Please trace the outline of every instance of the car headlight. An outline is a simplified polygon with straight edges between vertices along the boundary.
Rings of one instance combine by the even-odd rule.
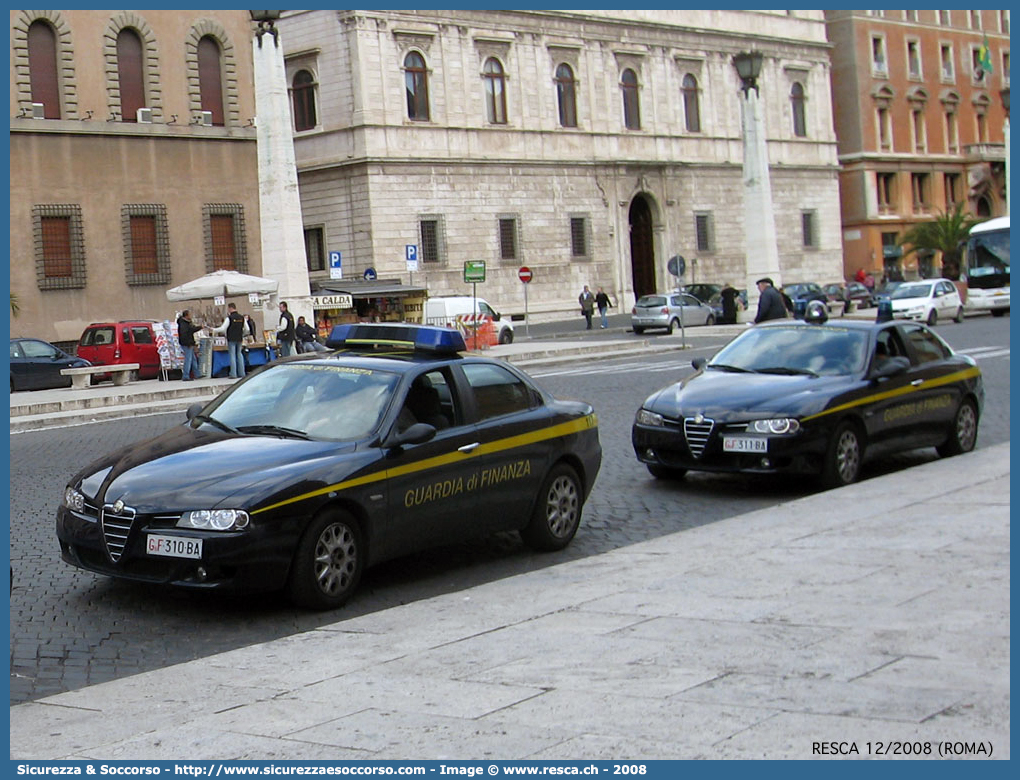
[[[794,418],[777,418],[773,419],[754,420],[749,427],[753,432],[780,435],[785,435],[793,434],[799,431],[800,427],[799,421]]]
[[[642,425],[660,427],[664,425],[663,417],[657,413],[653,413],[643,408],[638,411],[636,418],[636,423]]]
[[[69,486],[65,490],[63,501],[63,505],[67,508],[77,512],[82,512],[84,509],[85,500],[83,495],[77,490]]]
[[[177,527],[206,530],[223,531],[242,530],[248,526],[250,519],[248,513],[242,510],[230,509],[218,509],[216,510],[196,510],[185,512],[177,523]]]

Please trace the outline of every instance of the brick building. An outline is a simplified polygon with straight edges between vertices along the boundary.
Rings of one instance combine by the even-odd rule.
[[[846,277],[850,278],[862,267],[876,276],[939,276],[937,257],[902,257],[896,237],[917,222],[924,221],[962,201],[971,213],[982,217],[1005,214],[1003,114],[1000,91],[1009,87],[1009,11],[978,10],[856,11],[824,11],[829,39],[832,43],[832,93],[841,169],[840,189]],[[984,42],[988,43],[987,61],[982,62]]]
[[[23,11],[11,10],[10,131],[10,283],[21,312],[11,319],[11,335],[28,335],[58,342],[76,341],[86,324],[95,321],[172,317],[176,307],[165,299],[166,289],[221,267],[260,274],[258,187],[249,15],[246,11]]]
[[[842,279],[836,147],[830,102],[828,45],[822,11],[421,11],[286,11],[279,23],[292,102],[296,155],[310,276],[314,286],[328,282],[327,252],[341,251],[345,278],[360,278],[366,270],[408,281],[404,248],[413,243],[421,249],[419,272],[412,279],[433,295],[471,293],[462,279],[465,260],[485,260],[488,276],[478,293],[510,313],[524,310],[518,267],[530,266],[529,308],[534,316],[574,312],[581,285],[603,286],[625,312],[638,294],[672,288],[676,280],[665,270],[669,256],[682,253],[689,262],[685,282],[742,282],[745,274],[739,79],[731,62],[736,52],[759,48],[766,56],[760,83],[783,279],[826,282]]]

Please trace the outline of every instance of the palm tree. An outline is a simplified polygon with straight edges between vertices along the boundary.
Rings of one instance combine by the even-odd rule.
[[[959,279],[961,269],[962,249],[972,227],[983,220],[974,218],[970,213],[963,210],[963,202],[958,202],[952,211],[939,213],[933,220],[913,225],[900,236],[898,242],[901,247],[905,247],[904,254],[921,251],[941,252],[942,258],[943,277],[954,281]]]

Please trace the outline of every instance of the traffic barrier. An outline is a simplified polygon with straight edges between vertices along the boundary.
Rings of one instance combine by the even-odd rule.
[[[498,343],[498,336],[492,316],[482,314],[474,315],[468,314],[456,316],[456,327],[463,335],[468,349],[475,350],[486,349]]]

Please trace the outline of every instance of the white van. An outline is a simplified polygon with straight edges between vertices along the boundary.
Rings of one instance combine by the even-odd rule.
[[[456,317],[470,315],[473,311],[477,314],[490,316],[494,320],[498,335],[498,342],[503,345],[512,343],[514,336],[513,326],[509,317],[505,319],[487,302],[483,299],[470,296],[431,297],[425,301],[424,320],[425,324],[452,327],[456,327]],[[478,304],[473,309],[473,303]]]

